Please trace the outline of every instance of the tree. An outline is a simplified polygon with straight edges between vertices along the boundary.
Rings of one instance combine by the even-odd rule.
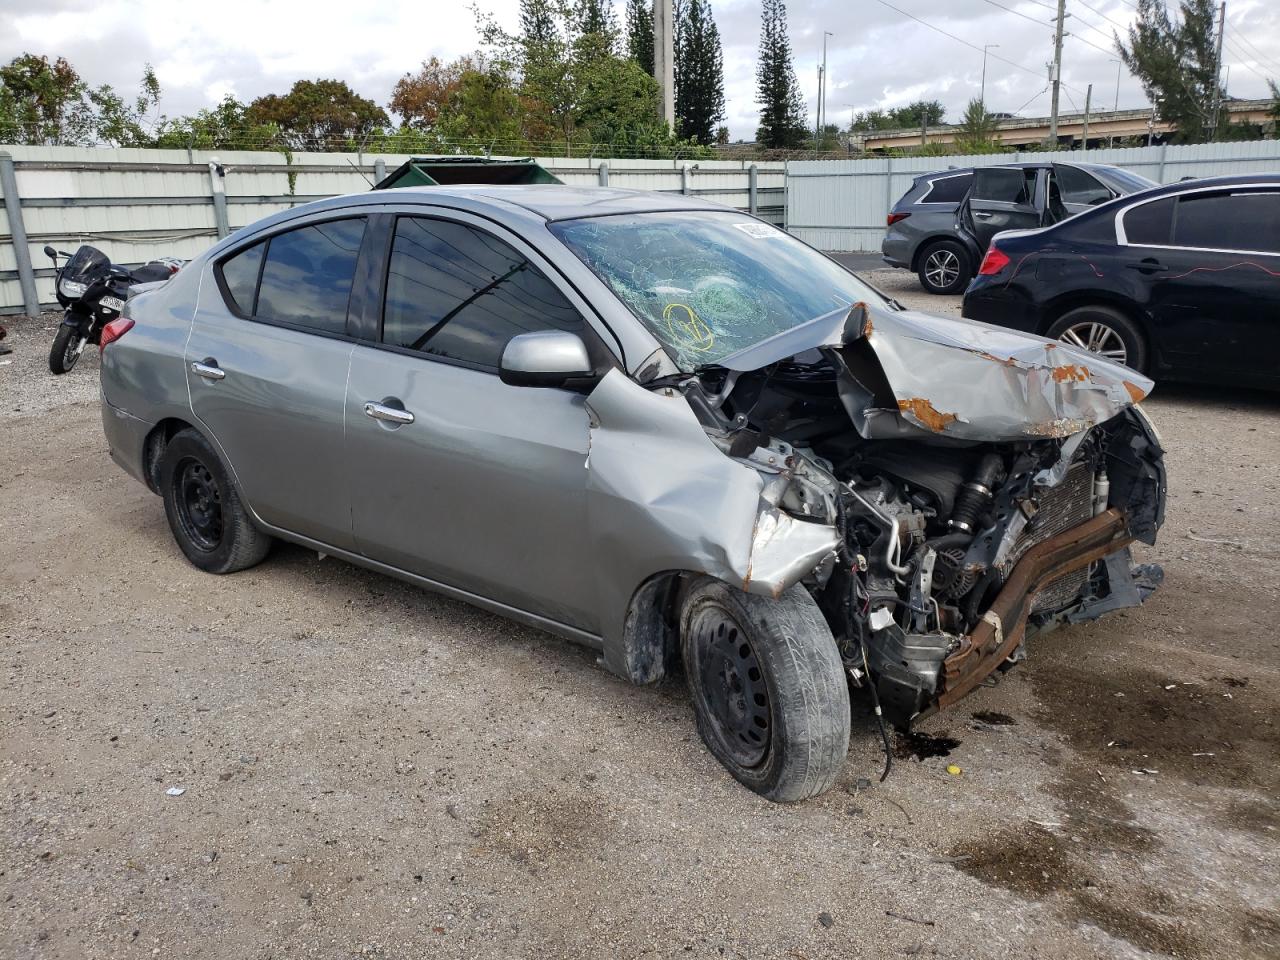
[[[280,130],[272,124],[253,125],[247,118],[247,106],[231,95],[227,95],[215,108],[199,110],[195,115],[162,121],[154,136],[154,146],[162,148],[187,148],[203,150],[261,150],[274,147],[280,139]]]
[[[945,109],[939,100],[925,101],[921,100],[890,110],[875,109],[858,113],[851,122],[850,131],[866,131],[890,129],[919,128],[924,119],[928,126],[938,126],[944,122]]]
[[[1175,126],[1174,141],[1183,143],[1203,142],[1211,125],[1212,105],[1217,74],[1214,45],[1216,32],[1214,0],[1180,0],[1178,21],[1171,18],[1164,0],[1138,0],[1136,20],[1127,30],[1128,44],[1115,35],[1116,47],[1124,63],[1141,82],[1148,97],[1157,107],[1160,117]],[[1221,108],[1218,127],[1225,126],[1226,110]]]
[[[628,56],[637,63],[651,77],[654,71],[654,29],[652,0],[627,0],[625,13],[626,43]]]
[[[0,69],[0,139],[16,143],[62,145],[82,142],[92,127],[91,110],[87,101],[87,85],[64,57],[51,62],[46,56],[22,54]]]
[[[520,104],[512,77],[495,64],[466,60],[466,66],[459,75],[456,86],[443,106],[435,129],[442,137],[453,140],[512,141],[521,139]]]
[[[391,111],[400,116],[404,125],[415,129],[428,130],[435,125],[449,100],[458,90],[463,72],[473,66],[468,58],[461,58],[447,64],[434,56],[424,62],[416,74],[406,73],[395,85],[388,105]]]
[[[608,52],[613,53],[613,46],[617,32],[617,26],[611,0],[580,0],[578,15],[578,32],[584,36],[597,36],[606,41]]]
[[[1003,148],[996,133],[998,122],[996,118],[986,110],[984,103],[976,98],[969,101],[958,129],[955,144],[957,151],[964,154],[974,154],[1000,152]]]
[[[677,129],[680,135],[705,145],[713,142],[716,124],[724,118],[725,106],[723,87],[723,58],[719,34],[707,0],[682,0],[677,11],[674,72],[675,76],[675,106]]]
[[[756,136],[762,146],[774,148],[793,148],[801,146],[807,138],[807,126],[803,101],[793,67],[791,51],[787,30],[785,0],[763,0],[761,36],[757,69],[757,102],[760,106],[760,121]]]
[[[275,124],[293,147],[319,149],[356,140],[390,123],[386,113],[372,101],[358,95],[341,80],[319,79],[314,81],[302,80],[295,82],[289,93],[282,96],[273,94],[255,99],[247,107],[246,118],[253,125]]]
[[[520,38],[526,45],[550,42],[558,37],[558,31],[555,24],[556,9],[551,0],[520,0]]]

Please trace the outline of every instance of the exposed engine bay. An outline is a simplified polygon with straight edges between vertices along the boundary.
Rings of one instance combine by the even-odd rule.
[[[835,528],[834,546],[801,580],[818,602],[838,643],[849,677],[856,686],[868,685],[886,719],[901,727],[959,698],[1022,658],[1025,637],[1063,623],[1092,619],[1111,609],[1140,603],[1161,581],[1159,567],[1133,567],[1127,545],[1135,539],[1152,544],[1162,519],[1165,482],[1159,441],[1151,424],[1136,406],[1127,406],[1105,422],[1051,435],[987,442],[934,431],[897,415],[904,410],[862,342],[813,348],[749,371],[716,366],[663,380],[683,394],[708,433],[728,456],[752,464],[765,478],[763,498],[793,520]]]

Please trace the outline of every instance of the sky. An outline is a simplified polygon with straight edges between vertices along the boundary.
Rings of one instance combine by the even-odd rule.
[[[161,111],[171,117],[213,105],[229,92],[246,101],[263,94],[285,92],[296,79],[337,78],[384,106],[397,79],[433,54],[447,60],[478,48],[476,16],[467,2],[328,3],[296,0],[224,0],[216,5],[144,0],[0,0],[0,63],[24,52],[66,57],[90,84],[108,83],[128,96],[136,92],[144,61],[154,65],[163,91]],[[984,45],[992,44],[985,71],[988,109],[1038,117],[1049,113],[1045,63],[1052,59],[1053,0],[950,0],[942,4],[920,0],[790,0],[788,11],[795,69],[813,122],[823,35],[829,30],[827,118],[844,126],[853,111],[900,106],[920,98],[941,100],[948,121],[958,120],[968,100],[979,95]],[[1148,106],[1139,83],[1122,70],[1118,88],[1110,31],[1133,20],[1132,0],[1066,0],[1068,36],[1064,42],[1062,111],[1083,109],[1086,85],[1092,83],[1095,108],[1134,107]],[[724,48],[726,119],[733,139],[753,139],[757,120],[754,77],[759,36],[759,0],[710,0]],[[1280,77],[1280,18],[1267,10],[1274,0],[1230,0],[1225,49],[1229,94],[1244,98],[1267,96],[1266,77]],[[511,29],[518,23],[518,0],[475,0]],[[906,13],[960,39],[947,37]]]

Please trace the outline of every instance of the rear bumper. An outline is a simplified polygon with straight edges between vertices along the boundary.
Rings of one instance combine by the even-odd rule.
[[[143,460],[146,439],[154,425],[134,416],[112,404],[102,395],[100,402],[103,427],[111,458],[134,479],[147,484]]]
[[[993,673],[1014,653],[1024,640],[1029,618],[1037,592],[1052,582],[1126,548],[1135,539],[1129,530],[1127,518],[1121,511],[1112,508],[1084,522],[1037,544],[1026,552],[1013,568],[1004,586],[981,620],[944,661],[937,707],[947,707],[964,697]]]
[[[912,256],[912,244],[908,239],[887,233],[882,242],[882,258],[885,263],[893,267],[910,269]]]

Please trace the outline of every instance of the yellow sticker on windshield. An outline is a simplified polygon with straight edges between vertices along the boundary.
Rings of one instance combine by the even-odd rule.
[[[671,303],[666,306],[663,312],[663,317],[673,341],[683,347],[698,352],[705,352],[714,346],[715,338],[711,330],[688,305],[681,303]]]

